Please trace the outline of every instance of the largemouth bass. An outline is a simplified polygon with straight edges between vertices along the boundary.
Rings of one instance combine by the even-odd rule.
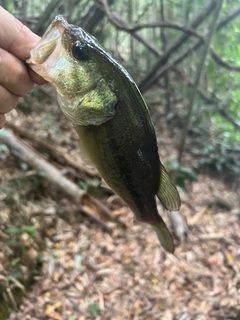
[[[174,251],[173,240],[167,227],[158,212],[156,204],[156,195],[167,210],[172,211],[179,210],[181,201],[177,190],[164,167],[160,161],[155,133],[148,109],[138,88],[126,70],[105,51],[94,37],[90,35],[81,28],[70,24],[61,16],[57,16],[51,24],[34,50],[31,51],[31,57],[27,60],[33,70],[55,86],[59,104],[63,112],[70,120],[79,136],[81,148],[86,155],[95,166],[109,187],[123,199],[133,212],[138,220],[152,225],[163,247],[170,252]]]

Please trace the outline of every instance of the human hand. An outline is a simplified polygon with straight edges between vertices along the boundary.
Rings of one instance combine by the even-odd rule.
[[[9,112],[17,105],[19,98],[31,92],[34,87],[34,83],[41,84],[46,83],[43,79],[24,64],[25,60],[30,57],[30,52],[37,44],[40,38],[18,20],[0,6],[0,130],[5,125],[5,114]]]

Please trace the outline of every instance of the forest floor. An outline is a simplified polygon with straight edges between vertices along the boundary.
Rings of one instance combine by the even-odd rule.
[[[62,320],[107,319],[125,320],[129,319],[196,320],[225,320],[240,319],[240,217],[239,180],[227,184],[219,177],[198,172],[198,180],[186,184],[186,191],[181,191],[182,204],[181,212],[188,225],[188,240],[182,243],[174,236],[176,247],[174,255],[164,252],[151,228],[134,220],[131,212],[118,197],[91,185],[95,184],[96,180],[58,163],[55,159],[48,158],[71,179],[85,187],[89,185],[98,196],[102,195],[102,201],[111,209],[114,216],[126,224],[126,229],[115,227],[110,233],[100,224],[83,214],[78,214],[75,206],[64,193],[36,174],[34,170],[19,160],[0,144],[0,281],[0,320],[40,320],[47,319]],[[80,159],[76,134],[57,106],[45,99],[43,103],[34,102],[29,97],[8,118],[10,122],[45,141],[49,141],[62,148],[74,159]],[[169,138],[162,115],[153,110],[153,118],[157,133],[160,153],[163,163],[167,158],[176,156],[176,144],[179,136],[176,132]],[[213,189],[232,204],[232,210],[222,207],[214,201]],[[190,167],[196,166],[197,160],[188,155],[184,159],[184,164]],[[24,289],[21,284],[25,280],[27,290],[18,309],[18,297]],[[159,204],[159,211],[171,229],[167,214]],[[4,318],[4,304],[13,311],[10,316]],[[63,215],[69,215],[69,221],[62,219]]]

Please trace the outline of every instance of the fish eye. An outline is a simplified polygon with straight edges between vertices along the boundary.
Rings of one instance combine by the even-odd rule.
[[[87,44],[85,43],[79,42],[81,41],[76,41],[73,46],[72,49],[72,53],[75,58],[80,61],[84,61],[88,60],[89,56],[89,48]]]

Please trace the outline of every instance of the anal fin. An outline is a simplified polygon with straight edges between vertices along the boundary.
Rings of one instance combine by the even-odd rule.
[[[178,211],[180,208],[181,204],[181,200],[178,191],[173,182],[169,176],[164,166],[160,162],[160,177],[159,188],[157,192],[157,196],[165,208],[170,211]]]

